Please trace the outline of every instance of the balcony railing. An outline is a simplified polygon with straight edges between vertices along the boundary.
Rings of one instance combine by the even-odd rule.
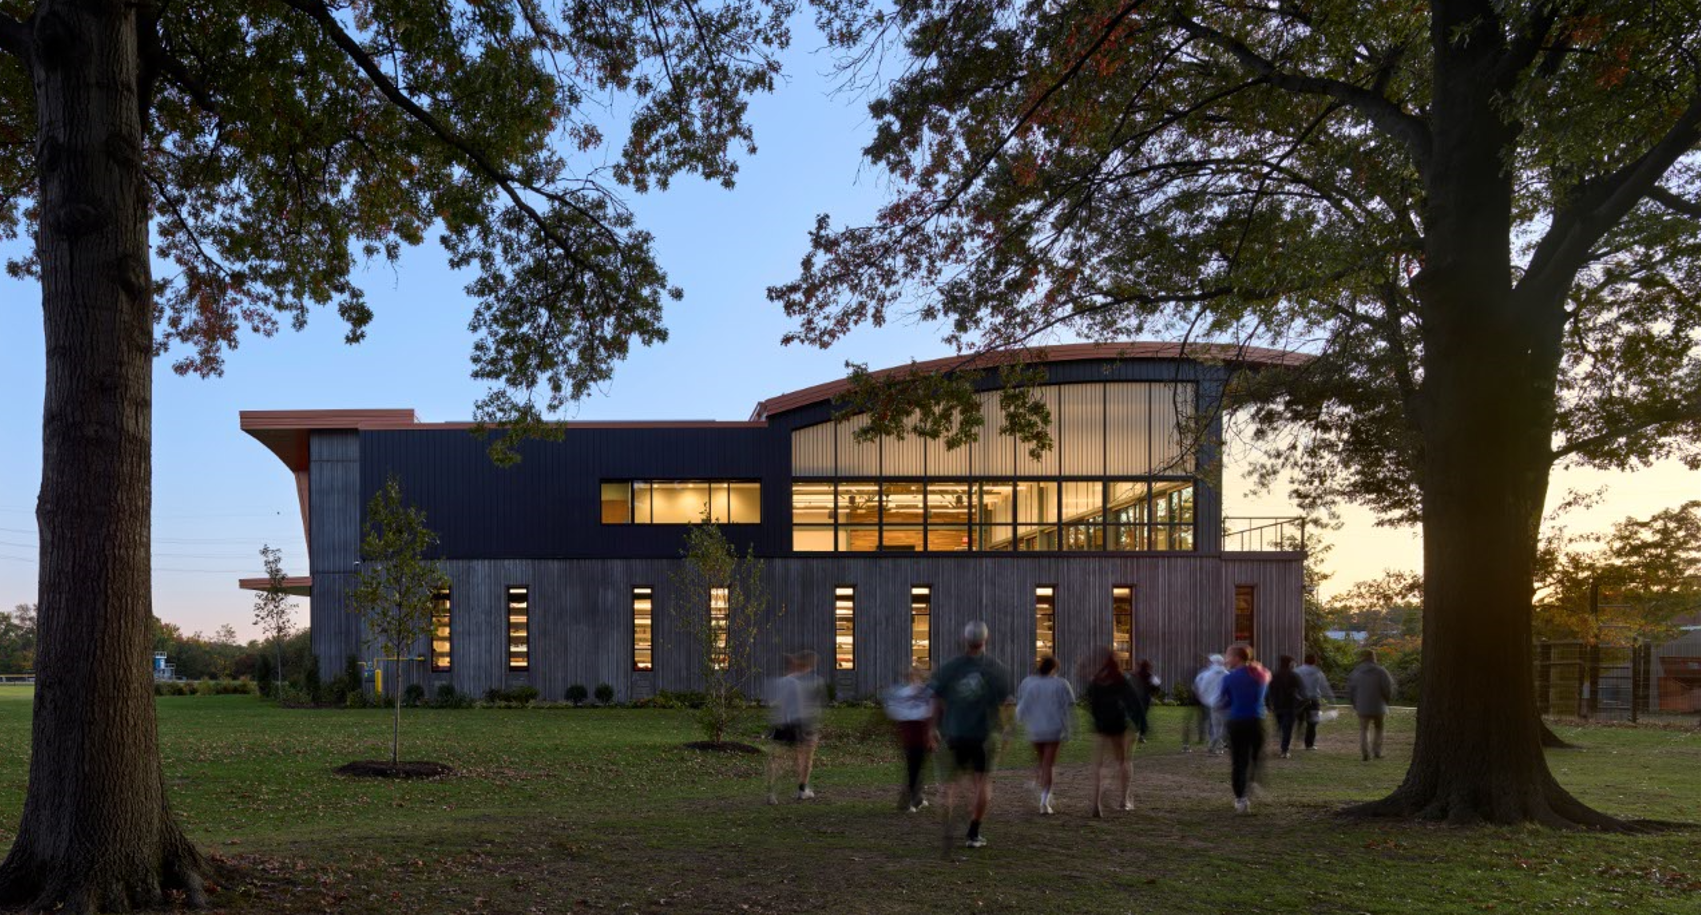
[[[1224,517],[1223,522],[1223,551],[1228,552],[1277,552],[1281,551],[1302,552],[1306,549],[1306,519],[1302,517]]]

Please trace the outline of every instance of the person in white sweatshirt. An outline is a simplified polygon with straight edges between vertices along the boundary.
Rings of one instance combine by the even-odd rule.
[[[1040,660],[1036,673],[1025,678],[1018,687],[1016,714],[1034,748],[1036,756],[1035,784],[1039,794],[1039,809],[1042,814],[1053,814],[1051,803],[1054,765],[1061,743],[1070,735],[1075,698],[1073,690],[1067,679],[1057,675],[1058,663],[1049,655]]]

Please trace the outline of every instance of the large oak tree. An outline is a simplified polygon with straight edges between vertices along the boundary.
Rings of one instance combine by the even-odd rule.
[[[1301,435],[1269,434],[1270,469],[1297,472],[1305,501],[1348,497],[1424,527],[1424,666],[1416,751],[1403,785],[1361,813],[1481,821],[1613,826],[1559,787],[1545,765],[1530,676],[1532,571],[1551,467],[1563,460],[1617,467],[1675,455],[1701,466],[1701,11],[1694,2],[1615,0],[1368,2],[1361,0],[1062,0],[1050,3],[938,0],[832,0],[821,5],[824,28],[844,52],[847,80],[871,93],[876,132],[866,155],[892,179],[893,198],[871,225],[837,226],[822,216],[797,279],[769,291],[799,322],[791,338],[828,347],[852,327],[906,313],[942,323],[964,353],[1044,342],[1062,331],[1100,341],[1155,335],[1294,348],[1317,356],[1303,367],[1241,380],[1238,393],[1264,431],[1300,426]],[[950,434],[962,396],[907,415],[925,398],[863,395],[887,421],[907,416],[923,434]]]
[[[156,904],[173,892],[204,902],[203,860],[172,818],[163,785],[148,670],[151,366],[169,348],[180,372],[215,374],[241,335],[301,325],[315,306],[335,308],[357,341],[371,318],[357,273],[436,233],[452,264],[472,272],[473,375],[493,384],[479,416],[527,425],[604,379],[632,343],[662,340],[661,307],[673,290],[621,198],[687,172],[731,184],[737,155],[752,148],[747,98],[773,88],[790,0],[461,0],[0,0],[0,235],[32,239],[33,251],[10,268],[40,279],[46,348],[40,535],[40,637],[29,784],[19,831],[0,870],[0,904],[78,913]]]

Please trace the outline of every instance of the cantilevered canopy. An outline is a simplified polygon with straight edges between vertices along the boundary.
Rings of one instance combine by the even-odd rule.
[[[284,590],[287,594],[300,597],[311,597],[311,590],[312,580],[310,576],[289,576],[284,579]],[[243,590],[258,591],[266,591],[270,584],[270,579],[264,577],[239,579],[239,588]]]

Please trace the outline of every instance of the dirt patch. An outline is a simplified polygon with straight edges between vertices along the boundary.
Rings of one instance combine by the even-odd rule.
[[[375,760],[358,760],[344,765],[335,770],[336,774],[351,777],[399,779],[419,779],[444,777],[453,774],[454,770],[449,766],[441,763],[426,761],[404,761],[397,763]]]
[[[695,741],[684,744],[685,748],[699,751],[744,754],[759,754],[763,752],[759,747],[746,743],[734,741]]]

